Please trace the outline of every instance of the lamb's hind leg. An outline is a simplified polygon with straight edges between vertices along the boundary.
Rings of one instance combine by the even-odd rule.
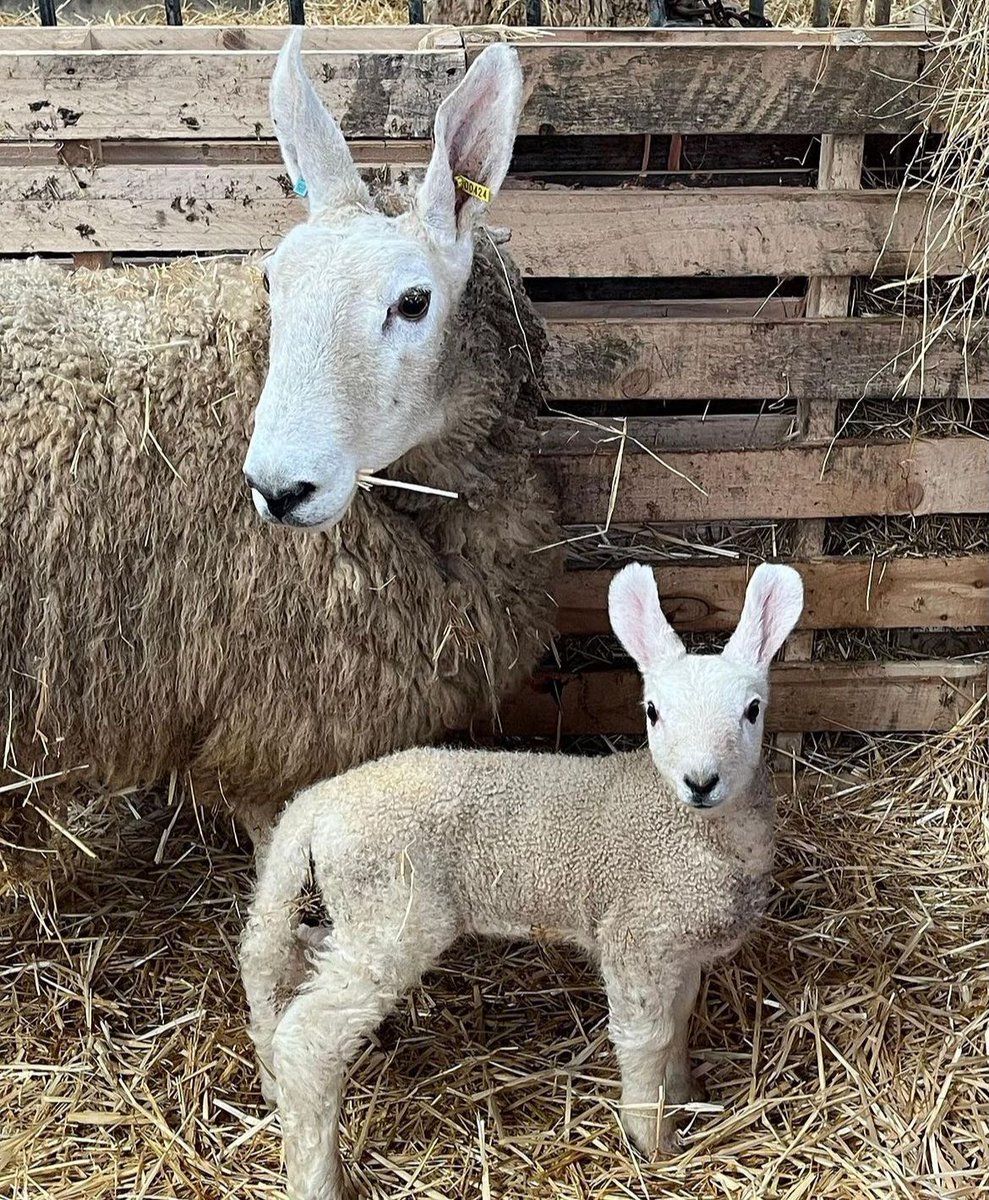
[[[339,1121],[346,1070],[362,1044],[403,993],[411,987],[452,941],[456,933],[448,910],[419,890],[410,894],[407,886],[391,891],[373,920],[336,924],[317,953],[314,972],[284,1012],[274,1036],[273,1056],[290,1200],[341,1200],[345,1193],[339,1150]]]

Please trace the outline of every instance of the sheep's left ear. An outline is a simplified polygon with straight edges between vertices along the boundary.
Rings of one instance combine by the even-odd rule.
[[[743,611],[738,624],[723,652],[726,658],[765,669],[799,620],[803,607],[803,586],[800,574],[793,568],[785,565],[763,563],[756,568],[748,585]]]
[[[517,52],[505,43],[497,43],[486,48],[473,63],[463,80],[439,107],[434,124],[434,151],[418,195],[417,206],[422,221],[440,238],[451,241],[469,231],[497,194],[508,171],[523,100],[523,80]]]

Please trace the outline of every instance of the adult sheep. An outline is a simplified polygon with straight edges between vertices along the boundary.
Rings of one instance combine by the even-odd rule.
[[[549,632],[551,555],[536,552],[556,539],[550,505],[532,462],[544,332],[504,254],[479,227],[485,205],[454,183],[459,175],[496,193],[507,172],[522,99],[521,73],[514,50],[499,44],[483,53],[436,113],[434,153],[422,185],[368,193],[338,128],[305,75],[296,32],[278,58],[271,89],[272,119],[293,184],[309,197],[310,215],[263,263],[181,262],[162,268],[73,274],[36,262],[0,266],[0,657],[6,743],[0,776],[0,847],[8,877],[25,866],[11,848],[38,834],[43,813],[58,818],[81,783],[123,789],[181,772],[200,801],[226,801],[256,839],[288,795],[312,780],[398,748],[429,741],[491,706],[532,667]],[[388,489],[357,490],[357,473],[389,467],[396,477],[459,493],[455,500]],[[6,785],[63,771],[38,793]],[[249,478],[261,522],[247,501],[242,465]]]

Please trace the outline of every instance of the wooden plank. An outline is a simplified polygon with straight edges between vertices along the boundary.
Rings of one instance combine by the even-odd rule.
[[[709,399],[762,400],[774,397],[812,397],[816,400],[887,397],[897,392],[922,336],[921,323],[893,318],[872,318],[765,320],[641,320],[616,317],[582,320],[563,317],[551,321],[552,340],[547,362],[547,393],[555,400]],[[928,351],[923,394],[928,397],[989,395],[989,345],[973,345],[966,356],[959,346],[945,339]],[[909,394],[915,394],[920,381],[911,381]]]
[[[864,156],[864,135],[839,136],[826,134],[822,136],[817,185],[820,190],[861,188]],[[849,313],[853,280],[847,276],[815,276],[807,282],[806,317],[847,317]],[[811,393],[798,394],[801,430],[808,440],[830,439],[835,432],[839,401],[822,404]],[[802,557],[820,554],[824,548],[826,522],[820,519],[801,523],[796,534],[794,552]],[[783,659],[788,662],[813,660],[814,654],[814,633],[802,630],[789,637],[783,651]],[[776,749],[781,754],[799,756],[802,748],[801,734],[783,735],[777,741]],[[829,4],[825,1],[823,20],[815,19],[815,24],[830,25],[827,15]],[[815,4],[815,18],[822,15]]]
[[[696,276],[797,275],[819,272],[837,274],[904,273],[922,248],[926,195],[880,191],[820,193],[812,190],[765,188],[659,191],[600,188],[579,190],[508,187],[492,206],[491,224],[512,228],[511,253],[527,276]],[[286,196],[286,177],[277,165],[246,164],[211,167],[107,165],[85,173],[43,164],[7,167],[0,174],[0,252],[73,252],[79,248],[79,225],[94,248],[127,251],[243,250],[270,243],[306,213],[305,205]],[[929,265],[932,271],[956,271],[964,257],[960,249]],[[207,214],[210,220],[188,220],[191,212]],[[401,175],[401,166],[377,168]],[[421,168],[409,163],[408,175]]]
[[[770,38],[749,30],[745,39],[712,30],[699,37],[672,30],[580,41],[570,30],[518,43],[529,92],[519,132],[563,134],[673,132],[682,134],[760,132],[817,133],[909,132],[915,125],[915,105],[926,97],[919,81],[929,59],[930,37],[917,30],[880,38],[871,31],[838,31],[818,36],[791,30]],[[77,137],[252,137],[268,129],[267,84],[285,29],[256,27],[208,29],[190,26],[155,30],[96,28],[81,35],[74,30],[8,31],[0,39],[0,137],[58,138],[70,125]],[[395,27],[376,30],[309,29],[304,46],[312,74],[349,133],[371,136],[425,136],[437,103],[464,71],[465,55],[456,32]]]
[[[873,31],[836,31],[810,36],[804,30],[770,38],[749,29],[743,39],[708,29],[684,36],[686,31],[659,31],[648,40],[626,30],[627,42],[575,42],[574,31],[569,30],[517,44],[529,92],[520,133],[741,133],[745,132],[838,133],[909,132],[916,122],[915,106],[924,102],[926,90],[919,84],[931,44],[917,31],[902,31],[899,39],[875,36]],[[484,46],[481,39],[467,38],[469,60]]]
[[[26,51],[0,52],[0,140],[83,138],[256,138],[271,135],[267,95],[275,56],[273,50],[251,50],[36,53]],[[302,54],[311,77],[348,136],[415,138],[430,137],[436,107],[465,74],[463,50],[445,49],[426,52],[400,51],[307,50]]]
[[[869,558],[826,558],[791,562],[800,571],[805,587],[805,606],[799,628],[805,630],[848,628],[949,628],[989,626],[989,555],[952,558],[898,558],[882,561]],[[654,568],[664,611],[678,629],[685,632],[726,632],[735,628],[752,568],[742,565],[714,565],[669,561]],[[572,570],[564,572],[554,588],[559,633],[584,636],[608,633],[607,593],[613,571]]]
[[[540,452],[595,453],[616,449],[619,439],[626,437],[629,447],[653,451],[721,450],[784,445],[793,435],[796,417],[793,411],[730,415],[721,413],[702,415],[675,413],[661,416],[628,418],[540,417]]]
[[[837,442],[832,446],[807,446],[698,453],[672,451],[662,461],[625,445],[612,520],[619,523],[806,519],[879,515],[921,515],[931,513],[985,513],[989,508],[989,438],[959,437],[908,442]],[[557,488],[561,524],[604,524],[615,479],[615,444],[595,454],[548,453],[540,460]]]
[[[948,729],[987,688],[987,663],[937,660],[887,663],[781,663],[771,671],[772,696],[767,715],[768,732],[872,731],[903,730],[923,732]],[[610,670],[570,675],[539,672],[520,694],[501,705],[501,730],[509,736],[537,736],[645,733],[640,678],[633,670]]]

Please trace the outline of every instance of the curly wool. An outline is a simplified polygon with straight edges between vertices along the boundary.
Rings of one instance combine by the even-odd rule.
[[[183,261],[157,268],[71,274],[37,261],[0,264],[0,666],[11,730],[0,785],[28,775],[68,771],[42,798],[54,814],[86,780],[116,789],[149,783],[172,772],[186,773],[199,801],[226,800],[249,827],[265,824],[293,790],[398,748],[428,742],[491,706],[531,669],[551,629],[549,589],[554,555],[533,552],[556,540],[550,502],[534,469],[535,424],[545,332],[523,294],[514,268],[481,231],[472,276],[452,325],[437,385],[448,398],[446,435],[395,463],[393,475],[460,492],[458,501],[380,489],[358,495],[341,525],[319,536],[265,526],[251,509],[240,472],[266,367],[267,309],[258,274],[249,263]],[[0,809],[0,836],[7,846],[30,835],[29,809]],[[4,849],[8,871],[18,865]]]

